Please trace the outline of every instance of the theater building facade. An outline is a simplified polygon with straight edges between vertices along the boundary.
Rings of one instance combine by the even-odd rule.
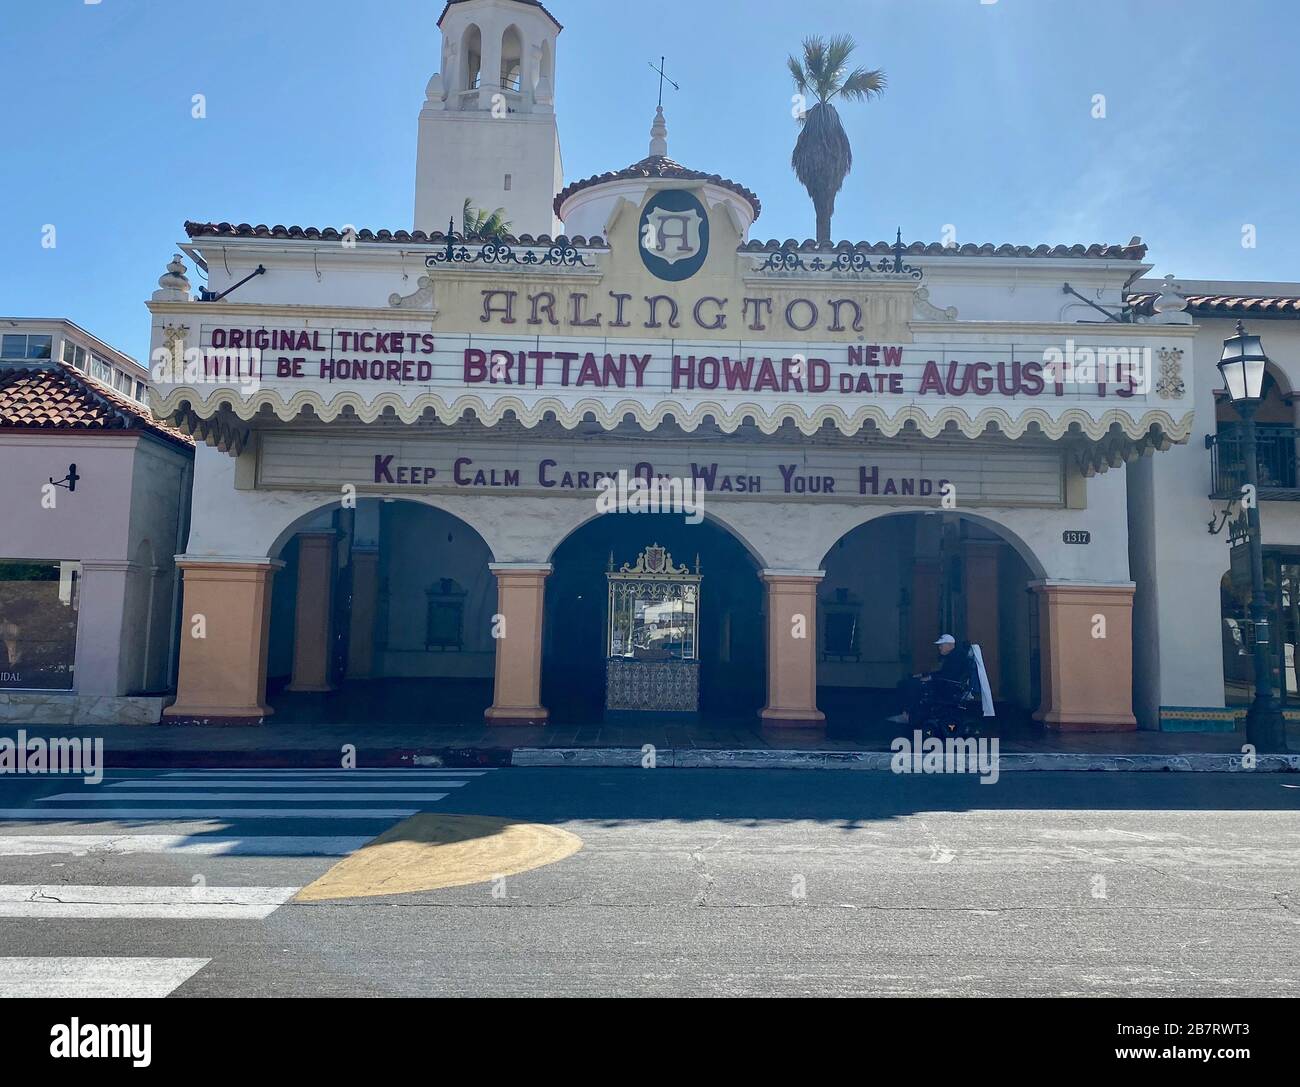
[[[1054,729],[1133,729],[1133,601],[1124,467],[1186,441],[1191,431],[1193,328],[1180,313],[1116,323],[1093,306],[1120,308],[1129,285],[1147,269],[1143,245],[1019,247],[761,242],[750,237],[760,202],[744,185],[683,167],[667,156],[660,113],[647,159],[563,189],[553,205],[569,234],[476,239],[457,234],[188,224],[183,250],[209,277],[201,302],[173,278],[151,301],[157,413],[197,437],[192,530],[183,556],[185,619],[173,720],[258,721],[298,694],[404,691],[415,716],[454,704],[499,725],[593,720],[619,713],[683,712],[779,727],[823,728],[826,714],[869,715],[900,678],[932,666],[932,642],[943,631],[981,643],[998,706]],[[655,512],[637,508],[639,480],[692,485],[699,507]]]

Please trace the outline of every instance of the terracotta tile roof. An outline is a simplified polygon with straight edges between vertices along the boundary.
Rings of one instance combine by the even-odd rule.
[[[623,169],[592,176],[571,183],[555,197],[553,207],[557,216],[563,203],[574,194],[587,188],[613,181],[652,178],[663,178],[685,180],[703,180],[736,193],[751,204],[756,219],[761,212],[761,204],[756,194],[741,184],[718,175],[692,170],[666,156],[649,156]]]
[[[332,227],[323,228],[275,225],[277,226],[187,221],[184,225],[189,238],[216,237],[343,241],[344,232]],[[449,235],[438,230],[430,234],[423,231],[397,231],[360,229],[354,232],[356,241],[419,244],[445,244]],[[510,245],[550,245],[563,240],[577,247],[602,247],[606,244],[601,237],[566,236],[562,235],[554,239],[546,234],[535,236],[524,234],[518,236],[507,235],[499,239]],[[456,243],[466,242],[473,243],[486,240],[453,232],[449,239]]]
[[[1295,318],[1300,317],[1300,297],[1283,296],[1187,295],[1187,311],[1195,317],[1244,316]],[[1159,296],[1158,292],[1128,295],[1128,300],[1137,315],[1149,316],[1154,313],[1153,304]]]
[[[986,243],[945,246],[941,243],[914,242],[904,247],[904,255],[963,257],[968,256],[1132,259],[1138,261],[1144,259],[1148,249],[1138,236],[1125,245],[1099,243],[1049,246],[1045,244],[1036,246]],[[246,238],[343,241],[344,232],[332,227],[276,226],[187,221],[184,227],[189,238]],[[758,214],[759,198],[738,184],[719,177],[685,169],[669,159],[645,160],[626,170],[572,183],[555,198],[556,209],[571,194],[585,187],[609,180],[653,176],[704,179],[731,189],[751,201]],[[830,246],[811,240],[772,240],[752,240],[740,247],[741,252],[763,252],[793,248],[803,252],[863,251],[871,254],[894,255],[894,242],[841,241]],[[354,235],[360,241],[400,244],[446,244],[449,236],[443,232],[397,231],[360,229]],[[563,241],[580,248],[604,248],[608,243],[600,236],[557,236],[506,235],[500,239],[510,245],[550,245]],[[454,233],[449,237],[452,242],[475,244],[485,239]],[[680,175],[669,172],[655,175],[635,171],[647,163],[653,163],[646,169],[681,170]]]
[[[192,448],[195,441],[181,431],[154,418],[146,407],[93,382],[62,362],[39,368],[0,368],[0,430],[146,431],[179,446]]]
[[[941,256],[954,257],[977,256],[1000,257],[1091,258],[1143,260],[1148,248],[1136,235],[1125,245],[1099,243],[1049,246],[1043,243],[1037,246],[986,243],[982,244],[967,243],[948,247],[938,242],[928,243],[914,242],[903,247],[903,256]],[[895,243],[882,241],[873,243],[843,241],[833,244],[821,244],[811,239],[800,242],[792,238],[782,242],[774,239],[766,241],[752,240],[740,247],[740,251],[757,253],[797,248],[800,252],[824,252],[859,251],[875,255],[894,255]]]
[[[516,0],[516,2],[539,8],[552,22],[556,26],[557,30],[562,30],[563,26],[558,21],[551,12],[549,12],[539,0]],[[444,8],[437,21],[436,25],[440,27],[447,13],[453,5],[457,3],[466,2],[466,0],[447,0]]]

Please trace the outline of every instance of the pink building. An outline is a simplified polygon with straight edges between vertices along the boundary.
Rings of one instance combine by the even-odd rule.
[[[37,337],[36,354],[0,359],[0,504],[6,515],[0,522],[0,723],[85,724],[158,721],[172,678],[178,622],[174,555],[184,550],[188,529],[193,440],[150,416],[135,383],[145,370],[112,349],[96,353],[133,379],[129,392],[76,366],[76,346],[83,339],[98,342],[68,321],[4,321],[5,339]],[[65,349],[75,361],[62,363]]]

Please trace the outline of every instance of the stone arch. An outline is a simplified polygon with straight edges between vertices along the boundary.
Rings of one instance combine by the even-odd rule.
[[[932,507],[925,509],[893,508],[885,509],[863,509],[861,518],[846,528],[837,528],[837,535],[824,552],[826,556],[848,536],[861,527],[886,518],[917,515],[940,517],[960,517],[982,526],[1001,538],[1017,552],[1035,578],[1040,579],[1048,576],[1045,566],[1033,549],[1020,535],[993,516],[968,510],[954,511],[936,510]]]
[[[490,702],[496,645],[491,633],[497,586],[490,569],[492,548],[475,527],[454,513],[420,499],[363,496],[354,503],[328,502],[298,516],[279,534],[267,557],[282,564],[273,581],[268,629],[267,670],[269,696],[278,713],[310,713],[310,719],[435,720],[457,711],[469,720],[479,717]]]
[[[764,700],[766,665],[762,560],[721,518],[710,516],[693,525],[680,514],[625,513],[583,517],[550,552],[544,611],[542,680],[544,704],[565,721],[599,721],[605,713],[608,605],[607,569],[634,563],[642,551],[655,543],[667,549],[676,565],[701,572],[697,641],[692,659],[698,661],[699,711],[708,717],[751,721]]]
[[[503,90],[518,92],[523,89],[524,42],[522,33],[517,25],[512,23],[503,32],[501,41],[500,68],[498,83]]]
[[[460,90],[473,90],[481,83],[482,51],[482,32],[477,24],[469,23],[464,31],[461,38],[459,62]]]
[[[981,645],[996,700],[1011,705],[1023,718],[1038,707],[1040,671],[1039,602],[1032,588],[1046,577],[1044,565],[1022,538],[989,515],[965,512],[891,509],[862,518],[833,542],[820,563],[826,575],[818,590],[818,680],[825,713],[883,717],[900,680],[935,667],[934,640],[944,632]]]
[[[766,561],[762,553],[750,542],[745,533],[729,520],[718,515],[715,506],[708,510],[701,510],[703,521],[713,525],[735,539],[744,549],[749,558],[761,569],[765,567]],[[598,518],[612,515],[602,513],[595,509],[594,503],[583,502],[584,515],[565,530],[563,534],[551,547],[545,561],[552,561],[556,552],[577,533]],[[682,514],[667,515],[681,520]],[[647,516],[638,514],[625,516]]]

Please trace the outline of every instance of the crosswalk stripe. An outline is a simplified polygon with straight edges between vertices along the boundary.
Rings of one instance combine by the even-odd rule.
[[[0,820],[31,822],[85,820],[113,820],[152,821],[204,819],[222,821],[234,819],[383,819],[400,820],[416,813],[417,809],[405,808],[242,808],[228,807],[126,808],[104,806],[56,810],[47,810],[28,808],[0,808]]]
[[[85,792],[64,793],[39,798],[39,802],[85,803],[93,798],[100,798],[108,803],[142,801],[160,801],[227,800],[234,804],[260,798],[255,794],[241,794],[222,791],[192,791],[172,794],[164,792],[134,792],[105,796],[99,793]],[[449,795],[444,792],[401,793],[377,792],[355,794],[338,794],[330,792],[303,792],[276,795],[265,799],[277,801],[325,801],[334,800],[346,802],[369,801],[438,801]]]
[[[212,961],[206,958],[121,957],[2,957],[0,961],[0,998],[38,998],[43,997],[83,999],[102,998],[164,998]]]
[[[0,885],[0,918],[108,919],[113,918],[188,920],[262,920],[296,893],[300,887],[248,887],[73,885]]]
[[[212,856],[347,856],[373,839],[369,836],[335,835],[272,836],[204,836],[200,838],[187,834],[137,834],[125,835],[104,833],[81,835],[0,835],[0,856],[76,855],[109,854],[116,855],[169,853]]]
[[[232,791],[230,795],[239,795],[240,790],[275,789],[325,788],[340,790],[336,795],[343,799],[348,799],[347,790],[383,788],[400,788],[399,783],[367,781],[361,782],[279,781],[159,781],[155,779],[115,782],[106,787],[112,790],[129,790],[142,788],[159,789],[191,789],[199,785],[206,785]],[[411,787],[434,786],[441,788],[457,788],[469,785],[467,780],[439,779],[423,783],[419,781],[400,783]]]

